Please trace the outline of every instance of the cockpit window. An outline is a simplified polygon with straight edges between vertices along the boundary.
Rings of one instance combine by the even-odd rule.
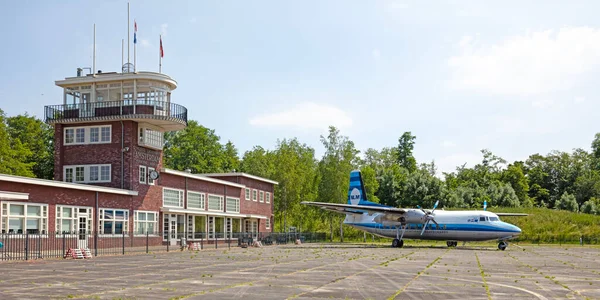
[[[484,216],[480,216],[480,221],[486,221],[486,218]]]
[[[494,216],[490,217],[489,216],[490,221],[499,221],[499,218],[497,217],[492,217]]]

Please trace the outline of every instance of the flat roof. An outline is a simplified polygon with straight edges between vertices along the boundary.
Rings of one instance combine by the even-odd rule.
[[[111,72],[103,73],[97,73],[93,75],[89,74],[76,77],[67,77],[63,80],[55,80],[55,85],[62,87],[68,87],[74,85],[88,84],[95,83],[118,81],[138,79],[145,80],[154,80],[163,82],[169,84],[172,90],[177,89],[177,82],[172,78],[164,73],[160,73],[143,71],[136,71],[138,72],[124,73]]]
[[[4,174],[0,174],[0,181],[4,181],[36,185],[48,186],[62,188],[91,191],[124,195],[137,196],[139,192],[128,190],[108,187],[104,187],[85,184],[74,183],[42,179],[11,175]]]
[[[278,185],[278,182],[265,178],[241,172],[234,172],[230,173],[205,173],[201,175],[213,177],[223,176],[221,177],[230,176],[238,176],[250,178],[260,181],[271,183],[277,185]]]
[[[235,183],[228,181],[222,180],[208,177],[206,174],[196,174],[168,169],[165,168],[163,171],[164,173],[173,175],[186,177],[199,180],[221,184],[240,188],[244,188],[247,186],[240,184]]]
[[[20,193],[14,192],[0,191],[0,200],[28,200],[29,198],[29,194],[27,193]]]

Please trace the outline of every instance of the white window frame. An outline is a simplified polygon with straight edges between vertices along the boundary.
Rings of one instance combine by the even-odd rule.
[[[264,191],[259,191],[259,201],[260,203],[264,203]]]
[[[270,198],[271,194],[270,192],[266,192],[265,201],[268,205],[270,202]]]
[[[70,237],[75,236],[79,233],[79,209],[87,209],[88,219],[87,230],[86,234],[91,234],[93,231],[93,220],[94,216],[92,207],[80,206],[60,205],[56,205],[55,210],[55,221],[56,233],[57,237],[68,236]],[[62,226],[62,220],[67,219],[72,222],[71,229],[65,230]],[[69,208],[72,212],[71,217],[63,217],[63,208]],[[70,232],[63,235],[63,231]]]
[[[186,202],[187,200],[187,209],[200,210],[205,210],[206,208],[206,194],[201,192],[196,191],[192,191],[188,190],[187,195]],[[191,207],[190,204],[190,197],[191,193],[193,195],[199,195],[200,197],[200,207]]]
[[[226,204],[225,206],[226,212],[232,212],[239,213],[240,211],[240,199],[235,197],[226,197]],[[234,205],[233,210],[231,207],[230,209],[229,200],[234,200]]]
[[[140,223],[142,223],[146,224],[145,228],[147,229],[148,228],[147,224],[153,223],[154,224],[154,228],[153,232],[148,232],[148,236],[159,236],[159,232],[158,223],[159,213],[155,211],[134,210],[134,236],[146,236],[146,233],[138,233],[138,228]],[[154,215],[154,220],[152,221],[148,221],[147,216],[149,215]],[[140,220],[140,215],[143,215],[142,214],[146,216],[144,220]]]
[[[147,169],[146,166],[141,166],[140,164],[139,168],[139,172],[138,175],[139,179],[139,183],[144,184],[146,184],[147,173]],[[143,177],[142,175],[143,172]]]
[[[155,185],[155,181],[151,178],[150,177],[150,173],[155,170],[155,168],[149,167],[147,167],[147,174],[146,172],[147,178],[147,184],[150,185]]]
[[[127,236],[129,232],[129,213],[130,213],[128,209],[104,208],[99,208],[98,232],[98,236],[107,237],[121,237],[124,233],[115,233],[116,227],[116,222],[123,222],[123,231]],[[112,233],[104,233],[104,222],[110,222],[112,221]],[[115,216],[113,216],[113,219],[104,219],[104,212],[108,210],[114,212]],[[124,220],[118,220],[114,219],[117,211],[124,212]]]
[[[162,200],[162,206],[165,207],[172,207],[183,208],[184,206],[184,190],[171,188],[163,187],[162,195],[163,193]],[[179,194],[179,198],[178,202],[179,202],[178,206],[170,205],[166,205],[165,202],[165,191],[171,191],[176,192]]]
[[[245,188],[245,200],[250,200],[251,198],[251,192],[250,188]]]
[[[223,212],[224,210],[224,198],[222,195],[212,194],[208,194],[207,197],[207,210],[210,211],[214,211]],[[211,209],[210,207],[211,201],[210,203],[210,198],[211,196],[220,198],[219,199],[219,209]]]
[[[63,166],[63,182],[86,183],[110,183],[112,176],[112,170],[111,164],[92,164],[88,165],[67,165]],[[98,167],[98,180],[91,181],[91,167]],[[78,182],[77,178],[77,168],[83,168],[83,180]],[[102,180],[102,167],[108,167],[108,179]],[[72,181],[68,181],[67,174],[67,170],[72,170]]]
[[[252,194],[252,201],[257,202],[258,192],[256,189],[253,189]]]
[[[101,144],[108,144],[112,142],[112,125],[99,125],[95,126],[89,126],[67,127],[63,128],[63,145],[67,146],[70,145],[78,145]],[[98,129],[98,141],[94,142],[91,141],[91,129],[93,128]],[[102,134],[103,128],[109,128],[108,140],[102,140]],[[82,142],[77,142],[77,134],[78,130],[83,130],[84,134],[83,136],[84,138]],[[67,131],[72,132],[72,139],[69,143],[67,140]]]
[[[158,150],[163,150],[165,141],[164,137],[164,133],[157,127],[144,123],[139,123],[138,126],[137,139],[138,137],[138,145],[141,146],[150,148]],[[158,137],[156,136],[151,137],[147,135],[149,132],[154,135],[154,131],[158,133]]]
[[[49,205],[41,203],[20,202],[6,201],[1,201],[1,211],[0,232],[8,234],[21,234],[24,236],[27,232],[27,221],[31,219],[35,219],[40,220],[38,224],[40,228],[38,233],[34,234],[29,234],[30,236],[34,235],[36,236],[47,235],[48,231],[48,213]],[[23,224],[22,233],[14,232],[16,233],[9,233],[10,223],[10,219],[17,219],[23,219],[21,224]],[[10,215],[10,205],[19,206],[23,206],[23,211],[24,215]],[[40,216],[28,216],[27,211],[30,206],[40,207]]]

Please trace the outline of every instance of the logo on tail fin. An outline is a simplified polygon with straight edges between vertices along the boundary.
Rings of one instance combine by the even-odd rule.
[[[353,188],[350,195],[350,204],[354,205],[358,205],[360,201],[361,197],[361,193],[359,189],[355,188]]]

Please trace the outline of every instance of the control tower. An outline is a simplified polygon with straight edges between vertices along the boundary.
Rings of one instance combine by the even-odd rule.
[[[127,63],[121,73],[99,71],[94,74],[83,74],[82,69],[77,68],[77,76],[56,81],[55,84],[63,89],[63,97],[62,104],[45,106],[45,121],[54,127],[55,166],[54,171],[55,180],[134,190],[140,184],[153,184],[162,168],[162,157],[165,132],[183,130],[187,125],[187,109],[171,101],[171,94],[177,87],[177,82],[166,74],[151,72],[133,72]]]

